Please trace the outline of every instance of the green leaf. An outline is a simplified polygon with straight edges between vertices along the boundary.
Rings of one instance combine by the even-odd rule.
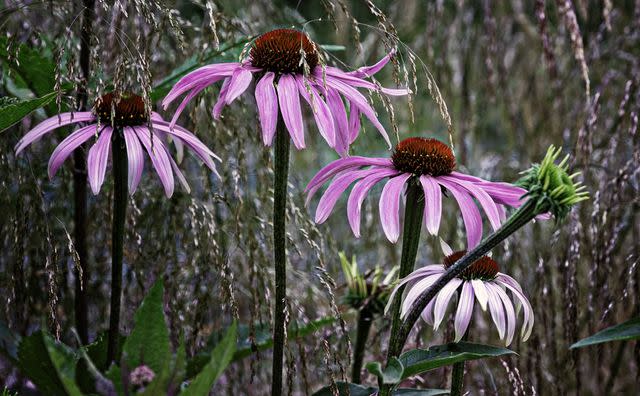
[[[43,96],[35,99],[13,101],[5,105],[0,104],[0,132],[1,132],[15,124],[34,111],[41,107],[45,106],[51,102],[56,98],[56,92],[51,92]]]
[[[0,350],[5,357],[11,360],[14,365],[18,362],[18,346],[20,342],[20,336],[12,331],[7,327],[6,323],[0,321]]]
[[[132,370],[143,364],[148,365],[156,374],[161,373],[166,363],[171,357],[169,334],[165,321],[163,306],[163,285],[161,280],[156,282],[147,295],[138,309],[134,317],[135,324],[132,332],[127,338],[123,347],[123,356],[129,369]]]
[[[8,37],[0,37],[0,61],[19,76],[28,86],[31,91],[37,96],[43,96],[48,93],[54,91],[55,79],[55,66],[52,59],[43,55],[44,51],[40,49],[33,48],[25,44],[14,45],[11,41],[11,51],[8,51],[9,41]]]
[[[444,389],[420,389],[404,388],[400,388],[391,393],[395,396],[430,396],[449,395],[451,391]]]
[[[94,342],[84,347],[85,351],[84,358],[79,360],[76,369],[76,381],[80,388],[85,393],[91,393],[95,392],[95,385],[97,380],[102,380],[90,365],[95,365],[95,370],[99,370],[106,371],[108,367],[107,364],[107,354],[108,332],[101,332]],[[116,356],[119,356],[126,339],[125,335],[120,335],[120,338]],[[89,365],[86,361],[90,360]],[[117,383],[121,382],[119,378]]]
[[[247,325],[238,325],[238,343],[232,361],[237,361],[251,355],[252,353],[269,349],[273,346],[272,334],[267,324],[256,324],[254,327],[254,340],[255,346],[251,341],[251,328]],[[293,340],[304,337],[315,332],[321,328],[332,324],[336,321],[336,317],[325,317],[313,321],[301,327],[294,323],[288,327],[288,339]],[[214,333],[210,336],[206,350],[198,353],[189,362],[187,368],[187,379],[192,377],[210,360],[210,352],[217,344],[221,336],[219,333]]]
[[[40,331],[22,339],[18,350],[19,366],[24,374],[29,377],[41,392],[48,395],[58,395],[81,396],[82,394],[75,383],[75,371],[77,356],[70,348],[54,340],[48,335]]]
[[[400,356],[399,360],[404,367],[404,370],[402,379],[427,371],[459,362],[470,360],[508,355],[516,353],[508,349],[487,345],[463,342],[457,343],[450,343],[442,345],[433,346],[428,349],[417,349],[406,352]]]
[[[185,396],[204,396],[208,395],[215,382],[231,361],[236,348],[237,328],[237,323],[234,321],[227,331],[226,335],[223,339],[216,347],[211,354],[210,361],[181,394]]]
[[[603,343],[605,342],[631,340],[640,339],[640,317],[636,317],[625,322],[605,329],[593,335],[579,341],[571,345],[570,349],[578,348]]]
[[[401,361],[394,357],[393,357],[386,368],[383,370],[380,362],[370,362],[365,365],[365,368],[371,373],[377,376],[381,380],[383,384],[396,384],[400,382],[403,378],[404,369],[403,365]]]
[[[336,382],[336,384],[339,396],[369,396],[376,392],[378,388],[372,387],[367,387],[357,384],[344,382]],[[333,391],[331,386],[326,386],[315,392],[312,396],[334,396]]]

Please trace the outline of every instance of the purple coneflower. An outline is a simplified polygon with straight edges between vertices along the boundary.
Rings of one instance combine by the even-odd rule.
[[[482,218],[474,197],[485,212],[493,229],[499,228],[501,221],[505,219],[505,211],[503,205],[519,207],[525,190],[507,183],[491,182],[455,171],[456,163],[453,151],[445,144],[435,139],[429,138],[411,137],[400,142],[390,158],[372,158],[355,156],[336,160],[319,171],[309,183],[306,189],[309,200],[321,186],[335,176],[320,200],[315,215],[315,221],[320,224],[328,218],[341,194],[353,183],[357,181],[350,194],[347,205],[348,220],[355,236],[360,237],[360,221],[361,207],[365,197],[372,187],[384,179],[388,178],[380,197],[379,210],[382,227],[388,239],[394,243],[398,240],[400,229],[400,218],[399,213],[401,196],[406,184],[418,179],[424,192],[424,216],[427,229],[433,236],[438,233],[441,217],[443,191],[448,191],[458,203],[467,233],[468,246],[469,250],[478,244],[482,236]]]
[[[255,73],[258,79],[255,89],[255,95],[262,132],[263,143],[270,147],[275,135],[279,111],[296,149],[305,149],[303,120],[300,102],[300,96],[310,105],[319,131],[328,144],[340,154],[345,156],[349,146],[357,137],[360,127],[360,113],[364,114],[380,132],[390,146],[388,135],[365,97],[356,88],[363,88],[396,96],[409,94],[408,89],[390,89],[381,87],[365,79],[380,71],[390,61],[390,54],[372,66],[361,68],[352,72],[346,72],[334,67],[320,65],[320,57],[316,46],[305,33],[292,29],[276,29],[260,36],[253,42],[248,58],[240,62],[213,64],[202,67],[188,74],[177,83],[163,100],[164,109],[182,94],[188,93],[177,108],[171,123],[175,122],[189,101],[207,87],[224,79],[218,100],[212,109],[213,118],[219,119],[223,107],[231,103],[248,89]],[[349,104],[349,113],[347,113],[343,97]]]
[[[166,145],[167,137],[171,137],[174,141],[187,147],[213,171],[217,173],[213,159],[221,160],[191,132],[179,126],[171,126],[156,112],[151,113],[150,121],[142,98],[136,94],[123,93],[118,101],[113,93],[107,93],[96,100],[93,111],[63,113],[45,120],[23,136],[16,146],[16,154],[20,153],[29,145],[37,141],[46,134],[65,125],[81,123],[90,123],[73,132],[58,145],[49,159],[48,175],[52,179],[58,169],[74,150],[93,137],[98,138],[89,151],[87,161],[88,177],[93,193],[97,195],[104,181],[114,133],[116,130],[124,136],[128,160],[128,188],[132,194],[140,182],[144,164],[143,146],[146,151],[163,185],[168,198],[174,193],[174,172],[185,189],[189,189],[186,180],[173,159]]]
[[[454,323],[455,333],[455,342],[460,341],[467,331],[473,312],[476,299],[484,312],[488,307],[493,321],[498,331],[500,339],[508,346],[514,338],[518,313],[522,307],[524,317],[521,328],[521,335],[524,342],[531,334],[534,322],[533,310],[520,285],[510,276],[500,272],[497,262],[488,256],[483,256],[445,286],[426,307],[420,316],[437,331],[444,318],[447,307],[457,291],[459,295]],[[402,303],[401,318],[407,314],[418,297],[435,283],[448,268],[465,255],[466,251],[453,252],[449,246],[441,242],[445,256],[442,264],[428,265],[413,272],[402,280],[394,289],[389,298],[390,303],[402,286],[407,285],[407,291]],[[511,293],[511,299],[507,293]]]

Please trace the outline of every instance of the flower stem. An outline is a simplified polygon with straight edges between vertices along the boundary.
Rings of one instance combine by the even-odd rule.
[[[366,307],[365,307],[358,311],[358,319],[356,340],[352,370],[352,382],[357,384],[361,383],[361,374],[363,363],[365,349],[371,326],[373,322],[373,316],[370,310]]]
[[[429,289],[422,293],[413,305],[410,311],[407,315],[400,329],[398,336],[393,343],[390,343],[388,356],[397,357],[401,353],[408,336],[420,315],[427,305],[446,284],[452,279],[461,273],[476,261],[509,236],[522,227],[539,214],[536,209],[536,204],[531,200],[527,200],[501,227],[485,239],[475,248],[469,252],[448,269]]]
[[[464,376],[465,362],[464,361],[453,364],[451,391],[450,394],[452,396],[461,396],[462,394],[464,383]],[[468,338],[468,329],[463,336],[461,341],[466,341]]]
[[[274,238],[275,295],[273,349],[272,380],[271,396],[278,396],[282,395],[282,385],[285,326],[286,275],[286,209],[287,187],[289,160],[289,136],[281,115],[279,113],[275,139],[274,172],[274,209],[273,216]]]
[[[125,143],[121,131],[116,129],[113,134],[112,149],[113,174],[114,180],[113,209],[112,244],[112,266],[111,289],[110,313],[107,354],[107,366],[116,359],[119,347],[119,327],[121,300],[124,239],[126,216],[126,210],[128,198],[128,188],[127,181],[128,177],[127,158]]]
[[[82,344],[89,344],[88,323],[88,305],[86,293],[89,278],[86,235],[87,215],[87,183],[86,160],[83,148],[80,147],[74,151],[74,166],[73,179],[74,201],[74,246],[78,259],[77,266],[74,271],[75,281],[75,294],[74,307],[76,328]],[[95,0],[83,0],[82,28],[80,34],[81,43],[79,60],[84,82],[79,86],[77,98],[81,110],[85,110],[87,106],[87,98],[86,85],[90,75],[90,48],[91,30],[94,18],[94,6]]]

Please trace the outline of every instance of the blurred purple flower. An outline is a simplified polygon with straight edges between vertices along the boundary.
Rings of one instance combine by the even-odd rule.
[[[459,295],[454,321],[455,335],[455,342],[459,342],[467,331],[473,313],[474,303],[476,299],[484,312],[488,307],[493,321],[498,331],[500,339],[508,346],[514,338],[518,313],[522,309],[524,318],[521,327],[521,336],[524,342],[528,339],[532,331],[534,320],[532,307],[518,282],[508,275],[500,272],[498,264],[488,256],[484,256],[468,268],[458,277],[453,279],[443,287],[422,312],[421,317],[437,331],[444,318],[447,308],[457,291]],[[389,305],[400,288],[408,283],[400,314],[403,318],[411,310],[413,303],[443,275],[448,268],[465,255],[466,251],[453,252],[449,246],[442,242],[443,250],[446,256],[442,264],[425,266],[413,272],[398,283],[389,297]],[[511,293],[511,300],[507,292]]]
[[[92,112],[63,113],[47,119],[32,129],[20,139],[15,148],[16,154],[20,154],[27,146],[37,141],[45,135],[62,126],[80,123],[90,123],[73,132],[58,145],[49,159],[48,175],[52,179],[58,169],[74,150],[93,137],[97,138],[96,143],[90,148],[87,159],[88,177],[93,193],[97,195],[104,181],[114,130],[123,134],[128,157],[128,185],[130,193],[134,193],[140,181],[144,165],[143,156],[143,145],[163,185],[167,198],[173,194],[174,186],[174,172],[185,189],[190,191],[184,176],[171,156],[166,144],[169,136],[177,146],[186,146],[214,172],[218,174],[212,159],[221,160],[191,132],[179,126],[170,126],[157,112],[152,112],[149,122],[143,100],[140,96],[133,94],[122,94],[117,104],[114,94],[108,93],[97,100]],[[111,118],[113,109],[113,121]]]
[[[337,68],[320,65],[318,52],[315,44],[302,32],[292,29],[278,29],[261,35],[253,42],[249,57],[241,62],[236,62],[206,65],[190,73],[178,81],[162,102],[164,108],[184,93],[188,93],[177,108],[171,123],[175,123],[189,101],[207,87],[224,79],[218,100],[212,109],[213,118],[219,119],[223,107],[231,103],[249,88],[254,73],[260,78],[256,85],[255,94],[262,132],[263,143],[268,146],[272,144],[276,129],[279,110],[295,146],[299,149],[305,149],[304,131],[300,95],[311,107],[320,133],[330,146],[341,155],[346,155],[349,145],[357,138],[360,127],[360,113],[364,114],[380,132],[391,148],[388,135],[365,97],[356,88],[363,88],[395,96],[409,94],[409,89],[390,89],[382,87],[364,79],[380,71],[389,61],[392,54],[386,56],[373,66],[364,67],[352,72],[345,72]],[[349,104],[349,115],[344,107],[343,96]]]
[[[142,365],[137,367],[130,373],[129,378],[130,383],[135,386],[140,387],[145,386],[151,383],[155,377],[155,373],[148,365]]]
[[[376,184],[384,179],[389,178],[384,187],[380,198],[379,211],[382,226],[386,236],[393,244],[398,240],[400,232],[400,200],[405,185],[409,182],[420,182],[424,192],[425,202],[424,216],[427,230],[433,235],[437,235],[441,219],[443,190],[449,191],[460,207],[467,234],[468,248],[473,249],[482,238],[482,216],[473,198],[475,198],[486,213],[493,230],[497,229],[506,216],[503,205],[517,207],[521,205],[521,197],[527,192],[523,189],[507,183],[488,182],[482,179],[454,171],[456,164],[453,152],[447,145],[435,139],[413,137],[403,140],[397,145],[391,158],[371,158],[355,156],[336,160],[319,171],[308,184],[305,190],[308,194],[307,203],[322,185],[335,176],[320,200],[315,215],[315,221],[320,224],[328,218],[341,194],[353,183],[357,181],[350,194],[347,205],[348,220],[355,236],[360,237],[360,222],[361,206],[369,190]],[[360,169],[368,165],[369,169]]]

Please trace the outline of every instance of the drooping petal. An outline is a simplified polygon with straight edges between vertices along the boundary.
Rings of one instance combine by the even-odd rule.
[[[329,108],[325,101],[320,96],[316,89],[301,76],[297,76],[295,80],[300,94],[310,106],[321,136],[325,139],[330,147],[335,148],[336,141],[334,121]]]
[[[162,183],[167,197],[171,197],[174,190],[174,179],[170,160],[165,146],[161,139],[154,136],[153,142],[151,139],[149,130],[145,127],[133,127],[134,131],[145,148],[149,156],[153,166],[157,173]]]
[[[309,199],[311,195],[310,191],[317,186],[320,186],[338,173],[350,168],[357,168],[365,166],[376,166],[392,168],[392,161],[388,158],[372,158],[356,156],[351,156],[353,157],[342,158],[332,162],[320,170],[312,179],[305,188],[305,192],[309,194]]]
[[[348,123],[349,131],[349,144],[352,144],[356,139],[358,135],[361,128],[360,112],[355,104],[350,101],[350,110]]]
[[[477,298],[482,310],[486,312],[488,301],[488,294],[485,286],[483,281],[478,279],[472,279],[471,283],[475,293],[476,298]]]
[[[434,312],[435,298],[433,298],[427,305],[421,314],[421,317],[428,325],[433,326],[434,322]]]
[[[504,290],[500,287],[496,285],[493,290],[498,296],[501,300],[504,307],[506,313],[506,317],[507,331],[505,343],[506,346],[510,345],[514,337],[516,324],[516,319],[514,307],[512,301],[508,297]]]
[[[95,116],[90,112],[67,112],[49,118],[37,125],[22,137],[15,146],[16,156],[27,146],[33,143],[46,134],[60,127],[74,123],[90,121],[95,121]]]
[[[127,151],[128,161],[128,182],[129,194],[133,194],[135,192],[140,181],[144,166],[143,150],[137,135],[133,129],[129,127],[125,127],[123,130]]]
[[[230,104],[238,97],[243,93],[244,93],[249,86],[252,80],[252,73],[248,70],[244,68],[237,68],[233,73],[231,77],[227,92],[225,96],[225,103]]]
[[[448,180],[437,177],[436,179],[439,183],[450,191],[457,202],[460,208],[467,235],[468,251],[476,247],[482,238],[482,219],[479,211],[475,203],[468,193],[454,183],[449,182]]]
[[[392,89],[383,87],[361,78],[353,74],[347,73],[337,68],[328,66],[326,68],[326,75],[339,80],[351,86],[376,91],[380,91],[390,96],[404,96],[412,92],[408,89],[404,88],[396,89]]]
[[[212,115],[215,120],[219,120],[222,110],[226,104],[226,98],[230,83],[230,78],[224,79],[224,81],[220,91],[218,99],[214,105],[212,111]]]
[[[293,76],[286,74],[281,76],[277,87],[277,91],[281,114],[295,146],[299,150],[305,148],[304,135],[304,129],[299,96],[297,85]]]
[[[166,109],[171,102],[181,95],[190,90],[195,86],[205,83],[208,86],[218,81],[223,78],[231,76],[235,70],[241,66],[240,63],[234,62],[228,62],[230,63],[213,64],[204,66],[182,77],[172,88],[162,101],[163,108]]]
[[[97,133],[97,125],[94,124],[86,126],[75,131],[62,141],[55,149],[49,160],[48,169],[48,173],[50,180],[54,176],[58,169],[73,151]]]
[[[524,320],[522,325],[521,336],[524,342],[528,339],[532,331],[534,320],[533,310],[530,303],[521,291],[510,282],[508,278],[504,277],[497,277],[495,281],[503,285],[509,289],[515,297],[519,299],[520,302],[523,306]]]
[[[504,339],[506,330],[505,315],[502,302],[500,298],[494,290],[496,286],[490,283],[485,284],[487,290],[489,310],[493,321],[498,331],[500,339]]]
[[[382,226],[385,234],[390,242],[396,243],[399,237],[400,231],[400,217],[399,213],[400,205],[400,199],[405,183],[413,175],[409,174],[401,174],[391,179],[385,184],[380,197],[379,210]]]
[[[95,144],[90,148],[87,159],[87,169],[89,182],[94,195],[98,194],[104,181],[109,154],[111,146],[111,137],[114,130],[110,127],[105,127],[101,132]]]
[[[430,176],[426,175],[422,175],[420,178],[424,193],[425,201],[424,215],[425,219],[426,227],[430,234],[437,235],[439,230],[439,226],[441,221],[442,205],[442,194],[441,189],[437,182]]]
[[[500,215],[496,204],[488,194],[484,190],[474,183],[470,182],[450,176],[441,176],[441,178],[456,184],[465,189],[475,198],[476,198],[486,213],[491,225],[494,230],[500,229]]]
[[[171,156],[169,152],[167,152],[167,156],[169,159],[171,163],[172,169],[178,179],[179,182],[184,189],[187,193],[190,193],[191,191],[190,187],[184,175],[181,171],[176,163]]]
[[[453,295],[457,289],[463,281],[457,278],[454,278],[445,285],[438,294],[435,299],[434,310],[434,330],[438,331],[437,330],[443,319],[448,305]]]
[[[348,118],[344,103],[337,91],[333,90],[326,90],[325,94],[327,102],[335,124],[335,150],[343,157],[347,155],[350,143],[349,124]]]
[[[365,176],[370,172],[367,170],[360,170],[347,173],[339,177],[331,183],[321,198],[317,207],[315,217],[315,222],[320,224],[324,222],[331,213],[337,201],[343,192],[355,181]]]
[[[400,279],[398,283],[396,284],[388,298],[388,302],[383,313],[387,314],[387,313],[393,302],[395,296],[399,291],[401,287],[411,282],[419,280],[428,276],[436,274],[441,275],[444,271],[443,265],[428,265],[417,270],[408,275],[407,277]],[[411,288],[415,287],[415,284]]]
[[[275,76],[273,72],[267,72],[258,82],[256,85],[255,96],[257,104],[259,117],[261,125],[263,142],[266,146],[271,146],[276,131],[278,116],[278,99],[274,84],[274,78]]]
[[[454,324],[455,334],[454,342],[458,342],[462,339],[466,332],[473,313],[474,299],[475,301],[473,287],[469,281],[465,281],[463,284],[461,294],[455,316]]]
[[[349,197],[347,207],[348,220],[352,230],[357,239],[360,237],[360,226],[361,210],[362,204],[369,190],[382,179],[386,177],[392,177],[398,174],[398,172],[392,169],[384,168],[373,168],[371,173],[355,184]]]
[[[412,308],[416,300],[427,290],[441,277],[443,272],[430,273],[431,274],[420,280],[410,287],[403,301],[401,311],[401,317],[404,318]]]
[[[187,94],[178,107],[175,112],[170,122],[171,128],[175,125],[179,117],[188,103],[198,94],[208,86],[203,84],[203,85],[197,87]]]

